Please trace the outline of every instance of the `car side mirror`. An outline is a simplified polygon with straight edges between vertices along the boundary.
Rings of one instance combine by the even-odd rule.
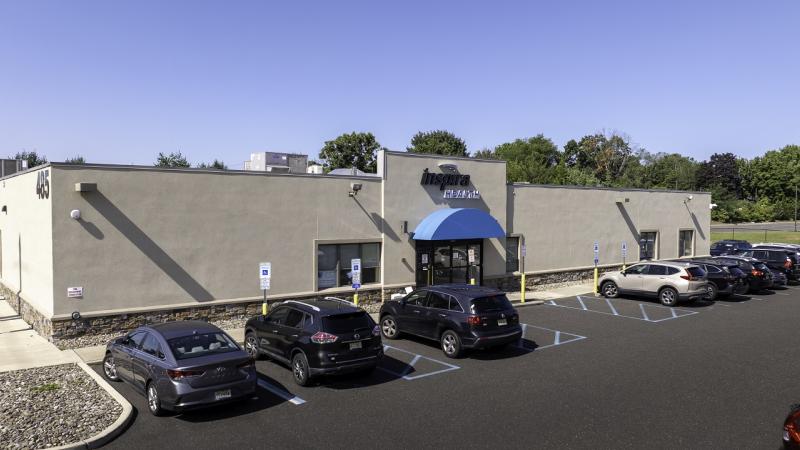
[[[120,337],[115,340],[115,343],[119,345],[127,345],[128,343],[128,339],[125,337]]]
[[[162,351],[158,351],[156,356],[160,359],[165,359],[165,355]]]

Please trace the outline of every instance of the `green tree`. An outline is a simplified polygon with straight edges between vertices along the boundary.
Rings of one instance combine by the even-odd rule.
[[[742,198],[743,193],[742,178],[740,174],[740,165],[739,160],[733,153],[725,153],[721,154],[715,153],[710,157],[708,161],[701,163],[696,173],[697,181],[697,185],[702,189],[711,189],[712,187],[719,186],[736,198]]]
[[[558,165],[560,158],[558,147],[549,139],[540,134],[534,137],[526,139],[518,139],[512,142],[501,144],[495,148],[493,154],[498,159],[507,161],[507,182],[526,182],[538,184],[554,184],[558,182],[557,172],[552,169]]]
[[[654,154],[647,154],[644,160],[642,175],[639,186],[633,186],[642,188],[655,189],[695,190],[696,188],[697,175],[696,175],[701,165],[694,160],[676,153],[669,154],[663,153]]]
[[[196,167],[198,168],[205,169],[228,170],[228,166],[222,161],[218,160],[215,158],[212,164],[204,163],[204,162],[197,165]]]
[[[35,150],[29,152],[27,151],[18,152],[15,156],[8,158],[11,159],[23,160],[27,161],[28,168],[30,168],[45,164],[48,162],[46,157],[43,155],[40,156]]]
[[[76,165],[85,164],[85,160],[83,156],[77,155],[77,156],[69,158],[64,161],[67,164],[74,164]]]
[[[354,167],[365,172],[374,173],[377,167],[376,152],[382,148],[372,133],[356,132],[346,134],[342,134],[335,139],[330,141],[326,141],[323,147],[319,153],[319,157],[324,161],[324,168],[326,172],[338,168],[349,168]]]
[[[479,150],[472,154],[471,156],[476,159],[485,159],[494,160],[498,159],[496,155],[493,150],[488,148],[484,148],[484,149]]]
[[[154,165],[154,166],[158,167],[177,168],[186,168],[190,167],[190,165],[185,157],[180,153],[182,152],[170,153],[168,156],[160,152]]]
[[[584,136],[580,141],[571,140],[565,145],[563,157],[567,167],[576,167],[581,170],[590,172],[605,185],[613,185],[624,173],[630,160],[635,158],[634,150],[627,137],[614,133],[607,135],[603,133],[595,133],[597,134]]]
[[[418,132],[411,140],[411,146],[406,148],[408,152],[417,153],[437,154],[441,155],[467,157],[468,156],[467,147],[463,140],[452,133],[444,130],[435,130],[426,132]]]

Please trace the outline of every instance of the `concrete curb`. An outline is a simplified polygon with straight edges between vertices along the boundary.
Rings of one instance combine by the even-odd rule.
[[[81,441],[51,448],[55,450],[68,449],[92,449],[101,447],[123,433],[134,417],[132,405],[120,394],[104,379],[79,358],[76,353],[77,365],[87,373],[103,389],[116,401],[122,406],[123,410],[115,422],[103,430],[98,434],[88,439]]]
[[[526,300],[525,304],[520,302],[521,301],[513,301],[511,302],[514,307],[523,307],[537,305],[541,305],[543,304],[545,300]]]

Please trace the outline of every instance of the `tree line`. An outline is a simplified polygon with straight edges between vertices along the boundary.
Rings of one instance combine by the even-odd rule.
[[[542,134],[497,145],[470,153],[463,139],[444,129],[416,133],[406,148],[408,152],[483,159],[507,160],[507,181],[523,183],[653,189],[696,190],[710,191],[712,195],[712,220],[727,222],[786,220],[794,219],[797,189],[800,185],[800,145],[789,145],[749,160],[730,153],[715,153],[704,162],[676,153],[651,153],[635,144],[625,134],[600,132],[570,140],[561,148]],[[377,167],[377,150],[385,149],[370,132],[353,132],[344,134],[325,142],[318,154],[325,172],[338,168],[355,168],[373,174]],[[181,152],[158,153],[154,167],[188,168],[192,166]],[[45,163],[48,159],[34,151],[16,153],[13,159],[25,159],[30,167]],[[223,161],[215,159],[212,163],[198,163],[194,167],[221,170],[229,169]],[[76,164],[86,163],[83,157],[77,156],[65,162]]]
[[[507,182],[651,189],[696,190],[709,191],[712,195],[712,220],[726,222],[789,220],[795,217],[796,194],[800,183],[800,146],[789,145],[749,160],[730,153],[716,153],[704,162],[676,153],[652,153],[634,143],[625,134],[600,132],[570,140],[561,148],[542,134],[501,144],[469,153],[463,140],[447,130],[416,133],[406,150],[411,152],[507,161]],[[338,167],[355,167],[366,172],[375,172],[377,150],[383,148],[372,133],[352,132],[326,142],[319,154],[326,171]]]

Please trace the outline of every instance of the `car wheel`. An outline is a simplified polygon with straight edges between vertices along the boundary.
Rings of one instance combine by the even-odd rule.
[[[607,281],[602,284],[601,288],[601,292],[605,297],[610,298],[616,298],[619,294],[617,284],[611,281]]]
[[[109,351],[105,356],[103,360],[103,373],[106,379],[110,381],[116,382],[120,381],[117,371],[113,355]]]
[[[450,358],[457,358],[461,356],[462,352],[462,348],[461,341],[459,337],[456,333],[451,330],[446,330],[441,336],[440,340],[442,349],[445,355]]]
[[[669,287],[664,287],[659,293],[659,298],[662,304],[666,306],[670,306],[671,307],[676,305],[678,301],[678,295],[677,291],[673,288]]]
[[[717,286],[713,283],[709,283],[707,286],[707,294],[705,298],[712,301],[716,299],[718,295],[718,290]]]
[[[310,382],[309,368],[307,359],[302,352],[298,352],[292,359],[291,367],[292,365],[293,378],[296,384],[303,386],[308,386]]]
[[[161,400],[154,382],[148,382],[146,390],[147,402],[149,411],[155,416],[160,416],[164,415],[164,410],[161,405]]]
[[[245,350],[252,358],[256,360],[260,358],[261,354],[259,349],[256,335],[252,332],[248,332],[245,337]]]
[[[399,328],[396,321],[394,317],[390,315],[385,315],[381,320],[381,332],[384,337],[390,340],[398,339],[399,335]]]

